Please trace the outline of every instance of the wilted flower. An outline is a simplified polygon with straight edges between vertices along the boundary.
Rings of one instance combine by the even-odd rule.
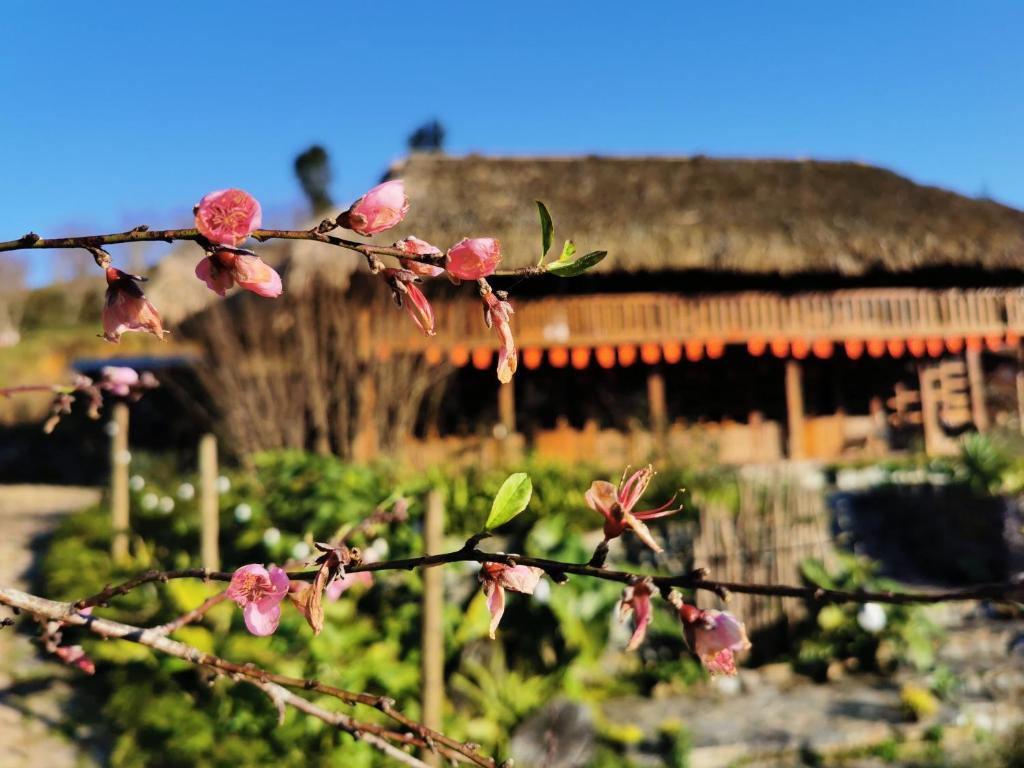
[[[493,238],[465,238],[446,252],[446,269],[453,276],[461,279],[474,280],[493,274],[501,260],[501,253],[500,242]]]
[[[394,227],[403,220],[409,209],[409,202],[404,189],[404,182],[400,180],[392,180],[376,186],[361,197],[346,211],[339,215],[336,224],[365,236],[370,236]]]
[[[510,318],[514,311],[511,304],[507,300],[507,293],[500,291],[489,291],[483,295],[484,305],[484,316],[486,325],[495,330],[500,343],[498,353],[497,376],[501,383],[509,383],[517,368],[518,359],[516,347],[510,324]]]
[[[236,247],[242,244],[261,224],[261,206],[252,196],[240,189],[216,190],[204,196],[194,210],[196,227],[205,238],[214,243]]]
[[[111,267],[106,269],[107,288],[104,308],[102,312],[103,336],[109,341],[117,343],[124,332],[131,331],[144,331],[150,333],[162,340],[165,334],[158,312],[146,298],[138,283],[146,279],[140,276],[131,275],[115,268]]]
[[[488,635],[493,639],[505,609],[505,589],[525,594],[532,594],[544,571],[540,568],[522,565],[511,566],[501,563],[486,562],[482,564],[478,577],[483,585],[491,618]]]
[[[647,578],[635,582],[624,588],[618,609],[620,623],[632,613],[634,622],[634,631],[626,648],[627,652],[634,650],[643,642],[647,627],[651,620],[651,596],[653,592],[653,585],[651,579]]]
[[[695,653],[711,675],[736,675],[735,654],[751,647],[743,623],[729,613],[715,610],[702,610],[678,600],[678,609],[683,628],[684,637],[691,650]]]
[[[250,633],[259,636],[269,635],[277,630],[281,613],[280,603],[289,591],[289,580],[287,575],[281,568],[271,567],[268,571],[264,566],[257,564],[250,564],[241,567],[233,573],[227,592],[228,597],[236,602],[242,608],[246,626]]]
[[[347,573],[339,576],[329,584],[325,592],[328,599],[334,601],[340,598],[342,594],[352,587],[361,584],[367,587],[372,586],[374,581],[372,573],[367,570],[354,573]],[[378,559],[373,549],[367,549],[364,553],[362,562],[367,563],[374,562]]]
[[[420,256],[440,256],[441,252],[438,248],[414,236],[409,236],[397,242],[392,246],[405,253]],[[401,258],[399,260],[403,268],[423,277],[436,277],[444,273],[444,268],[425,263],[417,260]]]
[[[211,290],[223,297],[228,289],[237,283],[240,287],[263,297],[274,298],[282,293],[282,282],[278,273],[253,253],[221,249],[198,262],[195,272],[196,276],[207,284]]]
[[[394,300],[399,307],[404,307],[417,326],[428,336],[435,336],[435,316],[429,301],[416,284],[420,279],[417,275],[408,270],[389,268],[382,272],[392,288]]]
[[[132,387],[139,383],[139,374],[133,369],[128,367],[106,366],[101,369],[102,380],[100,386],[116,396],[124,397],[129,395]]]
[[[68,665],[77,667],[79,670],[88,675],[93,675],[95,672],[95,665],[80,645],[74,645],[70,646],[59,646],[53,649],[55,655]]]
[[[674,501],[674,497],[661,507],[643,512],[633,512],[634,508],[648,486],[655,473],[652,466],[648,465],[621,482],[618,488],[608,481],[594,481],[585,495],[588,506],[605,516],[604,533],[605,541],[619,537],[627,527],[631,528],[647,546],[657,553],[662,551],[643,521],[670,515],[678,511],[678,508],[668,509]]]

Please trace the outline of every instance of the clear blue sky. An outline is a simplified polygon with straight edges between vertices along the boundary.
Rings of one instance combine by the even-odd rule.
[[[1018,0],[815,1],[629,2],[526,0],[331,2],[51,2],[6,0],[0,6],[0,184],[0,238],[120,227],[144,222],[157,226],[187,223],[190,207],[206,190],[242,186],[263,201],[268,227],[293,214],[302,200],[291,166],[295,153],[318,141],[333,155],[336,199],[346,201],[374,182],[388,163],[402,155],[409,130],[435,115],[447,125],[449,151],[520,154],[579,153],[728,155],[854,159],[889,167],[918,180],[1024,207],[1024,4]],[[33,258],[33,281],[46,279],[49,260]]]

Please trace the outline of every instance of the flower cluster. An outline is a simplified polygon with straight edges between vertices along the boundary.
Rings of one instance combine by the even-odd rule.
[[[106,366],[101,369],[101,379],[97,381],[80,374],[75,376],[73,383],[69,386],[52,386],[54,396],[50,409],[50,415],[44,425],[44,431],[48,434],[54,430],[63,416],[69,414],[76,395],[81,395],[87,400],[89,419],[99,419],[104,393],[116,397],[125,398],[133,402],[138,400],[146,390],[152,389],[158,386],[156,378],[149,372],[139,373],[132,368],[115,366]]]

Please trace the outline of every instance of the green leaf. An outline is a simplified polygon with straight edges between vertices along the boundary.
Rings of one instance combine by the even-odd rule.
[[[535,201],[538,208],[541,228],[542,240],[542,253],[538,265],[543,264],[544,259],[549,251],[553,240],[554,228],[552,219],[546,207],[542,201]]]
[[[559,258],[559,262],[571,262],[576,254],[576,246],[572,240],[566,240]]]
[[[526,473],[514,473],[505,480],[494,499],[490,513],[485,524],[485,528],[490,530],[509,522],[526,508],[532,496],[532,481]]]
[[[561,277],[573,277],[581,274],[593,267],[605,258],[608,253],[605,251],[593,251],[571,262],[560,262],[549,264],[546,271]]]

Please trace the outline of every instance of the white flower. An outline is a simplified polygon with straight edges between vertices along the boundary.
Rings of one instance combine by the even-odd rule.
[[[302,560],[308,557],[311,551],[309,545],[304,541],[299,541],[292,547],[292,557],[299,560]],[[263,539],[266,540],[266,533]]]
[[[231,481],[227,476],[219,475],[216,481],[216,486],[218,493],[223,494],[228,492],[231,487]]]
[[[129,486],[131,490],[137,492],[142,490],[145,486],[145,479],[141,475],[135,474],[130,477],[129,482]]]
[[[877,633],[884,629],[887,623],[887,619],[884,607],[877,603],[870,602],[864,604],[857,615],[857,619],[858,623],[862,629],[873,634]]]
[[[252,508],[248,504],[243,502],[237,505],[234,510],[234,518],[240,523],[248,522],[252,517]]]
[[[158,506],[159,500],[156,494],[149,492],[144,495],[141,500],[141,505],[144,510],[153,510]]]
[[[188,501],[194,498],[195,494],[195,487],[190,483],[186,482],[179,485],[177,492],[178,498],[183,501]]]
[[[165,514],[169,513],[173,510],[175,506],[175,502],[172,498],[168,496],[160,497],[159,504],[159,510]]]
[[[271,547],[275,546],[281,541],[281,532],[276,527],[272,527],[265,530],[263,536],[263,542],[266,546]]]

